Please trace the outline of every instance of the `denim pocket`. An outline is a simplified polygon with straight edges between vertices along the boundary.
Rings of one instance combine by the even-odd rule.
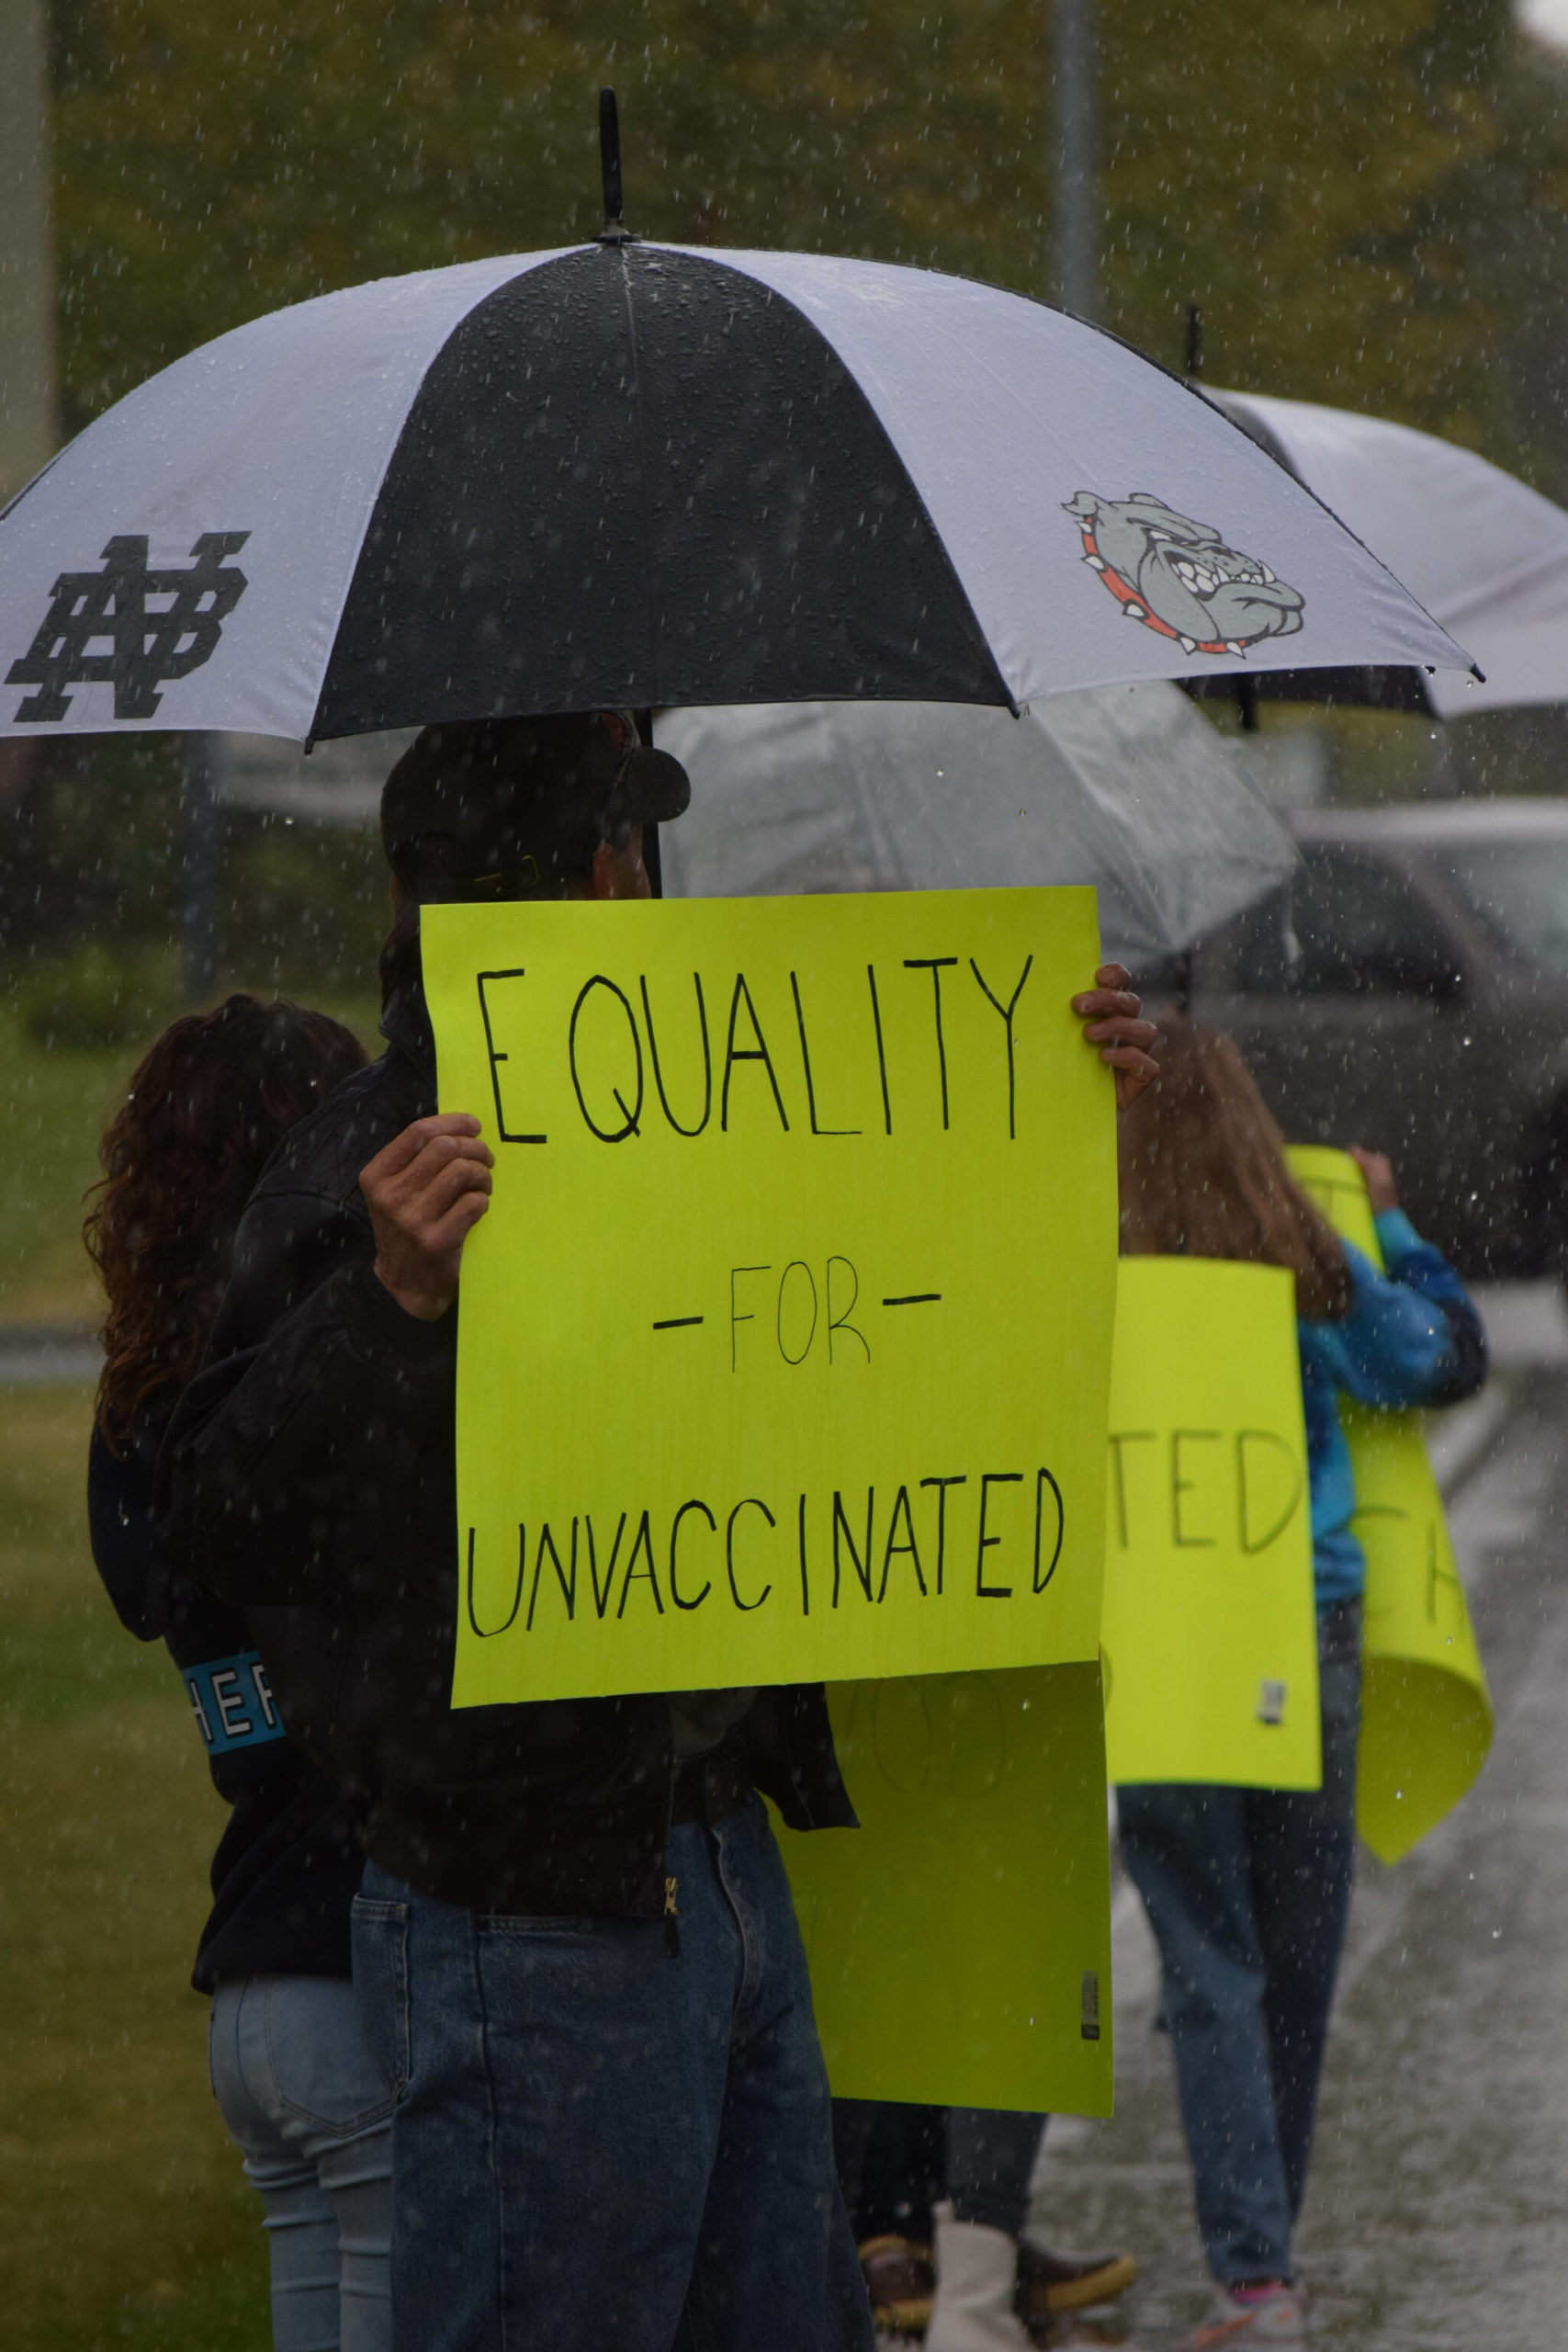
[[[251,1980],[246,2002],[256,2010],[271,2094],[283,2115],[338,2139],[355,2136],[385,2120],[393,2104],[389,2086],[367,2045],[353,1985],[340,1979],[288,1976]]]
[[[412,2075],[409,1947],[410,1905],[356,1895],[352,1904],[352,1944],[355,1995],[360,2027],[370,2056],[395,2101],[401,2098]]]

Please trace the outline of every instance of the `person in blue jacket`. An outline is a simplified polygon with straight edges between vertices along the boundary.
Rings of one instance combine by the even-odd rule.
[[[1288,1170],[1277,1129],[1233,1044],[1181,1016],[1161,1022],[1160,1074],[1120,1124],[1122,1253],[1183,1254],[1282,1264],[1295,1273],[1308,1456],[1322,1713],[1322,1788],[1309,1792],[1190,1784],[1124,1784],[1117,1793],[1122,1851],[1156,1936],[1201,2236],[1216,2288],[1212,2312],[1190,2340],[1191,2348],[1303,2345],[1306,2329],[1291,2244],[1304,2189],[1328,2019],[1353,1882],[1364,1555],[1353,1524],[1357,1503],[1353,1466],[1338,1413],[1341,1394],[1384,1408],[1455,1404],[1485,1379],[1487,1351],[1479,1318],[1458,1276],[1399,1209],[1389,1160],[1359,1148],[1387,1272],[1335,1234]]]

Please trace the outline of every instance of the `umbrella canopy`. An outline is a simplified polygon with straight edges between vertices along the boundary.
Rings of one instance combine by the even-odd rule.
[[[1461,638],[1484,674],[1483,682],[1421,669],[1363,669],[1345,678],[1279,671],[1258,686],[1269,695],[1343,700],[1461,717],[1491,708],[1568,700],[1568,513],[1475,454],[1418,431],[1374,418],[1298,401],[1216,390],[1213,397],[1321,498],[1400,577],[1440,624]]]
[[[1465,666],[1469,658],[1334,518],[1213,407],[1113,338],[1022,298],[954,277],[840,258],[603,243],[479,263],[362,286],[256,320],[180,360],[91,425],[0,517],[0,733],[145,727],[236,729],[307,739],[495,713],[867,696],[1014,705],[1074,686],[1196,671],[1360,662]]]
[[[1017,722],[1004,712],[941,705],[810,704],[688,711],[660,719],[659,737],[693,775],[693,807],[663,837],[664,888],[671,895],[735,895],[1084,882],[1097,884],[1104,947],[1135,969],[1176,952],[1279,886],[1297,863],[1292,841],[1250,786],[1244,760],[1173,685],[1154,683],[1059,695]]]

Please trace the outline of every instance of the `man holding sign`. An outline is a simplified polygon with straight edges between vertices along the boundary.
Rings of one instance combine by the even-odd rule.
[[[250,1605],[290,1731],[367,1792],[369,1866],[356,1919],[355,1973],[367,2026],[400,2095],[394,2132],[395,2341],[409,2352],[457,2352],[527,2338],[558,2352],[663,2352],[692,2332],[737,2352],[868,2346],[870,2314],[832,2170],[828,2096],[790,1894],[757,1789],[795,1828],[852,1825],[819,1681],[769,1677],[771,1634],[756,1647],[757,1688],[645,1690],[569,1668],[556,1695],[525,1702],[481,1685],[452,1694],[462,1651],[533,1617],[521,1568],[496,1614],[484,1560],[458,1555],[454,1421],[457,1307],[465,1243],[491,1203],[493,1156],[474,1116],[435,1111],[434,1052],[417,950],[419,908],[531,900],[646,899],[640,827],[679,815],[688,790],[677,763],[642,746],[627,716],[428,729],[389,779],[382,824],[400,910],[385,966],[387,1055],[307,1122],[252,1200],[208,1366],[187,1394],[165,1457],[175,1542],[209,1585]],[[1150,1030],[1115,967],[1073,1003],[1125,1098],[1151,1077]],[[674,1534],[639,1567],[634,1534],[615,1589],[649,1628],[700,1605],[702,1575],[677,1588]],[[579,1569],[576,1518],[535,1568],[570,1631]],[[501,1133],[526,1144],[505,1097],[507,1046],[486,1022]],[[583,1260],[587,1289],[630,1287],[635,1266]],[[724,1568],[739,1619],[761,1607],[761,1578]],[[755,1086],[765,1052],[734,1029],[728,1042]],[[840,1287],[827,1305],[828,1325],[861,1320]],[[533,1250],[558,1255],[566,1236],[542,1218]],[[604,1568],[586,1539],[581,1591]],[[733,1310],[733,1344],[748,1340],[745,1300]],[[526,1396],[507,1427],[528,1430]]]

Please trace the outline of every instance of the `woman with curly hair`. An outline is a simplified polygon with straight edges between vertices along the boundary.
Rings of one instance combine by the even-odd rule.
[[[212,1908],[199,1941],[192,1984],[213,1997],[210,2046],[213,2090],[266,2210],[276,2352],[381,2352],[389,2340],[389,2096],[357,2033],[350,1978],[349,1909],[363,1867],[352,1803],[285,1735],[245,1614],[213,1599],[167,1561],[152,1505],[160,1439],[182,1388],[197,1367],[227,1281],[236,1228],[252,1187],[282,1136],[365,1061],[353,1034],[321,1013],[236,993],[214,1012],[176,1020],[145,1055],[99,1147],[104,1176],[92,1193],[84,1236],[106,1288],[105,1356],[89,1454],[89,1523],[95,1560],[122,1623],[142,1640],[164,1639],[183,1678],[214,1783],[231,1811],[211,1865]]]

